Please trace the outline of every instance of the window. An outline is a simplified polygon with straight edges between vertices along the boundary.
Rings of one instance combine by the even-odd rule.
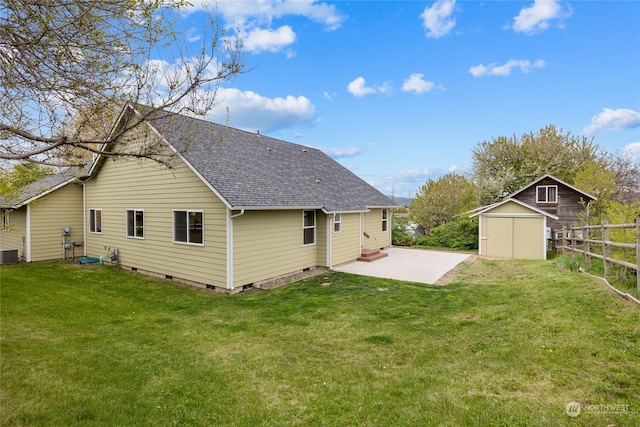
[[[101,209],[90,209],[89,214],[90,230],[88,230],[92,233],[102,233],[101,217],[102,211]]]
[[[334,233],[339,233],[341,230],[341,214],[339,213],[335,213],[334,216],[334,224],[333,229]]]
[[[9,231],[10,227],[9,210],[7,209],[2,209],[2,223],[1,227],[2,231]]]
[[[389,209],[385,208],[383,209],[382,210],[382,231],[385,232],[388,230],[388,210]]]
[[[537,196],[536,201],[539,203],[557,203],[557,186],[553,185],[554,186],[537,186]]]
[[[316,232],[315,224],[316,222],[315,220],[316,212],[311,210],[312,211],[303,211],[303,245],[311,245],[315,244]]]
[[[203,245],[203,211],[174,211],[174,216],[173,220],[174,224],[174,242],[182,243]]]
[[[127,237],[144,238],[144,211],[140,210],[126,210],[127,233]]]

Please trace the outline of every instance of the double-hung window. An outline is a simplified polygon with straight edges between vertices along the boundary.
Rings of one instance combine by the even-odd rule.
[[[555,185],[550,185],[548,186],[538,186],[536,189],[536,201],[539,203],[557,203],[557,195],[558,187]]]
[[[304,210],[303,213],[303,245],[311,245],[315,244],[316,234],[316,212],[313,210]]]
[[[144,238],[144,211],[140,210],[126,210],[126,221],[127,237],[138,238]]]
[[[383,208],[382,211],[382,226],[381,228],[383,232],[386,232],[388,229],[388,210],[387,208]]]
[[[336,213],[334,214],[333,229],[334,233],[339,233],[341,230],[341,215],[340,213]]]
[[[102,233],[102,209],[89,209],[89,231],[92,233]]]
[[[1,227],[2,226],[1,230],[4,231],[9,231],[10,223],[9,214],[9,210],[7,209],[1,209],[2,223]]]
[[[203,211],[185,210],[177,210],[173,212],[174,236],[174,242],[179,243],[202,245],[204,242],[204,232]]]

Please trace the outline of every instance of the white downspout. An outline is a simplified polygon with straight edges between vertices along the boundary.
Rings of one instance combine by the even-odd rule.
[[[86,207],[86,183],[82,181],[81,186],[82,184],[83,194],[83,254],[86,258],[87,254],[87,228],[86,219],[87,217],[86,212],[87,214]]]
[[[231,216],[231,209],[226,209],[227,249],[227,289],[232,291],[235,289],[233,283],[233,260],[234,262],[233,253],[233,219],[238,217],[244,215],[245,211],[244,209],[241,209],[240,213]]]
[[[31,219],[30,204],[27,204],[26,209],[26,251],[25,258],[26,262],[31,262],[32,257],[31,256]]]
[[[328,215],[327,227],[326,234],[327,235],[326,242],[327,247],[326,250],[326,263],[328,268],[332,269],[332,224],[334,215]]]

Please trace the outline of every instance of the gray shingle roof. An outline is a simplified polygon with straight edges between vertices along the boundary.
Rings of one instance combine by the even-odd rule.
[[[37,181],[27,185],[8,195],[8,197],[0,201],[0,205],[5,208],[18,208],[34,199],[44,195],[55,189],[74,181],[79,172],[76,168],[69,168],[62,171],[45,177]]]
[[[389,198],[319,150],[181,115],[161,112],[149,122],[186,160],[226,201],[233,208],[283,208],[306,207],[322,208],[328,212],[364,211],[368,208],[395,206]]]

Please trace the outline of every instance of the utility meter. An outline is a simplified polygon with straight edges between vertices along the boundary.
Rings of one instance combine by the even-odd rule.
[[[69,235],[71,232],[71,227],[69,226],[66,226],[62,227],[62,234],[65,235]]]

